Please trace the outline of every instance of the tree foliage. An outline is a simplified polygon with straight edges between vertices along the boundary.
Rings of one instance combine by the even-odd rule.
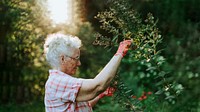
[[[42,87],[44,84],[45,75],[43,75],[43,71],[45,67],[44,59],[42,56],[43,51],[42,48],[42,43],[44,39],[43,37],[46,32],[38,25],[40,24],[35,24],[36,16],[32,13],[35,7],[34,3],[33,1],[17,0],[2,0],[1,3],[2,8],[1,12],[2,16],[1,24],[3,24],[1,28],[8,32],[0,32],[3,37],[5,52],[4,57],[6,57],[4,61],[5,65],[0,71],[10,80],[4,84],[3,83],[3,88],[1,88],[3,92],[2,94],[11,93],[11,95],[7,97],[4,96],[6,100],[11,99],[24,102],[22,98],[25,97],[27,101],[31,99],[31,95],[35,94],[38,95],[42,95],[41,91],[43,91]],[[12,94],[17,94],[18,99]],[[3,77],[2,80],[6,80]],[[3,89],[4,87],[8,89]]]
[[[161,43],[162,39],[159,31],[156,25],[157,21],[155,21],[153,15],[149,13],[145,19],[135,10],[133,10],[133,5],[130,3],[133,1],[117,0],[111,2],[108,9],[97,14],[96,18],[98,19],[101,24],[100,28],[107,32],[108,37],[104,33],[99,34],[98,32],[96,35],[97,37],[94,44],[98,45],[102,45],[107,47],[110,46],[114,47],[118,46],[119,41],[126,39],[133,39],[133,44],[132,48],[129,52],[129,56],[123,60],[125,65],[122,65],[121,70],[116,81],[117,82],[117,90],[116,94],[115,99],[124,109],[128,111],[132,111],[151,110],[160,104],[160,103],[167,102],[170,104],[175,104],[177,96],[179,96],[183,89],[183,86],[174,80],[171,80],[172,76],[169,70],[165,68],[167,64],[164,57],[160,54],[162,50],[157,50],[157,46]],[[131,98],[136,94],[137,94],[142,90],[137,90],[136,88],[140,88],[144,91],[153,91],[154,95],[151,100],[147,101],[138,101],[145,99],[137,98]],[[153,106],[148,106],[148,101],[156,104]],[[130,85],[133,86],[132,83],[135,85],[135,89],[131,89]],[[121,78],[125,76],[128,78]],[[146,96],[142,95],[144,96],[146,100]]]

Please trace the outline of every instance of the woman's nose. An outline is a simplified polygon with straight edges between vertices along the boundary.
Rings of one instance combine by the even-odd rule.
[[[80,66],[81,64],[80,60],[79,59],[77,65]]]

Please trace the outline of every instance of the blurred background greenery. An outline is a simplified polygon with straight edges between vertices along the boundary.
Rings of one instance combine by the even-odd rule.
[[[42,1],[32,0],[1,0],[0,3],[0,112],[21,112],[25,111],[36,112],[44,112],[44,106],[43,102],[44,96],[44,84],[47,79],[49,66],[45,61],[43,54],[43,45],[45,38],[48,34],[60,31],[79,36],[83,43],[83,47],[81,49],[81,59],[82,65],[75,76],[86,78],[91,78],[95,76],[109,60],[115,52],[109,52],[104,47],[96,46],[92,44],[95,40],[94,32],[103,32],[99,27],[100,24],[98,20],[94,18],[98,12],[103,11],[108,8],[108,2],[112,2],[112,0],[71,0],[73,10],[71,15],[73,22],[54,25],[47,12],[46,3],[47,0]],[[200,1],[198,0],[132,0],[133,8],[139,12],[143,16],[147,15],[150,11],[158,21],[157,26],[159,29],[163,38],[162,42],[159,46],[159,49],[163,49],[161,54],[165,58],[167,63],[164,67],[173,75],[170,75],[169,80],[182,84],[178,87],[183,89],[174,101],[169,101],[162,100],[161,103],[157,104],[152,103],[150,99],[143,103],[150,109],[146,111],[155,112],[155,111],[164,112],[200,112],[200,90],[199,88],[200,82],[200,18],[199,8]],[[131,66],[129,70],[124,73],[126,78],[126,84],[131,86],[138,96],[139,95],[148,90],[148,85],[143,85],[143,88],[139,83],[145,81],[151,84],[147,79],[143,73],[131,75],[131,72],[137,69],[137,65],[131,65],[130,63],[126,65],[121,65],[124,67]],[[94,108],[95,112],[109,111],[112,112],[123,112],[118,103],[111,98],[104,98]],[[154,109],[155,106],[158,109]]]

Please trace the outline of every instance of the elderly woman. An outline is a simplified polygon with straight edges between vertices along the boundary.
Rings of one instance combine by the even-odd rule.
[[[109,85],[112,80],[115,76],[117,69],[120,64],[121,60],[128,50],[128,46],[131,44],[131,40],[128,40],[121,42],[117,52],[107,64],[95,78],[91,79],[85,79],[77,78],[73,77],[77,69],[81,65],[80,58],[80,53],[81,41],[78,37],[69,35],[59,34],[53,34],[48,36],[45,42],[44,47],[44,51],[46,56],[46,60],[47,60],[52,68],[52,70],[49,70],[49,76],[45,86],[45,108],[46,112],[64,112],[62,111],[69,112],[92,112],[92,106],[102,97],[111,95],[106,89]],[[111,94],[112,92],[114,90],[111,90]],[[102,91],[106,91],[102,93]]]

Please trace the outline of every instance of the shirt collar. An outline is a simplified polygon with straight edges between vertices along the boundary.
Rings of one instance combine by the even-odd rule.
[[[72,77],[70,75],[58,70],[52,69],[50,71],[49,69],[49,74],[52,75],[59,75]]]

